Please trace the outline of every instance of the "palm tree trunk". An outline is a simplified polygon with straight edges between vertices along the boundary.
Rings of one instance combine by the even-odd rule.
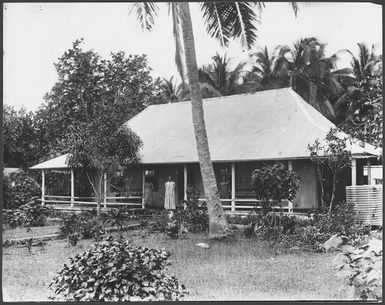
[[[310,81],[309,82],[309,104],[313,106],[315,109],[319,110],[319,107],[317,103],[317,86],[314,82]]]
[[[187,74],[190,91],[192,110],[192,117],[201,172],[209,216],[209,233],[210,237],[218,237],[226,235],[227,231],[227,222],[220,200],[209,149],[207,134],[205,124],[203,107],[199,82],[192,25],[188,2],[178,2],[178,4],[181,14],[184,47],[185,51],[185,58],[187,69]]]

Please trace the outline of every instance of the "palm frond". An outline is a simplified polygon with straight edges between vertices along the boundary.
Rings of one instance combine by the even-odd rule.
[[[219,40],[222,46],[227,46],[230,38],[239,38],[243,47],[250,49],[255,42],[257,37],[257,29],[255,23],[259,21],[256,11],[261,11],[265,6],[263,2],[202,2],[200,5],[208,33],[213,37]]]
[[[232,26],[233,30],[233,36],[240,39],[241,45],[250,49],[256,40],[257,36],[256,31],[257,31],[256,27],[252,21],[257,21],[256,17],[255,12],[251,3],[243,2],[236,2],[234,3],[236,10],[232,11],[236,13],[234,17],[234,22]]]
[[[177,3],[173,2],[172,1],[169,5],[169,11],[172,15],[173,23],[173,31],[175,46],[175,61],[177,68],[182,80],[182,83],[186,83],[187,78],[184,57],[184,51],[182,33],[180,15],[179,9]]]
[[[231,37],[230,29],[225,21],[226,19],[225,10],[226,6],[225,3],[219,2],[201,2],[200,7],[203,13],[204,23],[205,23],[207,32],[214,38],[218,39],[222,46],[228,46],[230,35]]]
[[[201,93],[202,93],[202,97],[205,98],[217,97],[222,96],[221,92],[219,91],[214,87],[207,83],[200,83]]]
[[[295,16],[296,18],[299,10],[299,7],[297,2],[292,2],[288,3],[290,4],[294,12]]]
[[[154,25],[154,19],[157,15],[159,9],[156,3],[152,2],[134,2],[130,4],[129,14],[136,14],[137,18],[138,21],[142,29],[145,30],[151,31]]]

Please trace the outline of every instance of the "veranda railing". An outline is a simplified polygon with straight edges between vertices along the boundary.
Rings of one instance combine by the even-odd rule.
[[[234,199],[221,199],[222,207],[227,212],[234,213],[246,213],[255,208],[262,208],[259,200],[255,199],[236,198]],[[75,207],[81,205],[97,205],[97,197],[74,197],[68,196],[48,195],[44,195],[44,200],[40,199],[43,205],[46,204],[56,204],[54,205],[66,204]],[[128,206],[144,208],[143,196],[131,196],[129,197],[103,197],[102,207],[106,208],[114,206]],[[281,210],[290,213],[294,212],[292,202],[285,200],[280,203],[272,206],[273,209],[279,211]],[[207,201],[201,198],[197,201],[202,202]]]

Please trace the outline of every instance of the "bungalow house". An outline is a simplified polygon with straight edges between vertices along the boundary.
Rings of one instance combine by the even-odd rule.
[[[321,199],[316,174],[316,169],[309,156],[308,144],[313,143],[315,139],[323,139],[327,133],[334,125],[290,88],[284,88],[253,93],[207,99],[203,101],[205,119],[210,151],[218,184],[225,175],[228,180],[229,192],[220,198],[226,211],[238,211],[249,209],[255,202],[250,183],[253,170],[267,164],[281,162],[287,168],[295,171],[301,178],[300,188],[292,204],[295,210],[317,208]],[[201,178],[192,120],[191,105],[190,101],[149,106],[126,123],[143,141],[141,164],[126,169],[121,180],[129,184],[131,197],[113,197],[109,179],[105,179],[105,206],[119,203],[119,198],[127,203],[142,205],[144,182],[151,180],[154,186],[150,207],[163,207],[165,191],[165,183],[169,177],[176,183],[176,196],[177,202],[186,198],[187,185],[191,184],[200,200],[204,200],[204,192]],[[370,165],[379,164],[378,158],[382,152],[370,145],[356,142],[348,144],[353,156],[352,166],[340,180],[338,188],[338,198],[345,199],[345,185],[367,184],[362,170],[366,165],[366,172],[370,172]],[[42,170],[44,179],[44,170],[67,168],[65,155],[31,167]],[[72,205],[76,204],[76,191],[74,187],[74,176],[76,172],[72,169],[71,197]],[[42,200],[48,200],[43,190]]]

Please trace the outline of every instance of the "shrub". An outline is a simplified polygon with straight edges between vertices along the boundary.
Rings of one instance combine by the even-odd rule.
[[[147,301],[164,300],[169,301],[182,299],[186,290],[175,277],[165,274],[164,270],[170,253],[162,250],[136,246],[126,241],[112,241],[111,236],[107,241],[96,244],[94,248],[76,256],[70,259],[70,264],[64,266],[53,280],[49,287],[57,294],[56,299],[71,301]]]
[[[85,211],[79,214],[73,213],[63,213],[61,216],[61,223],[59,229],[59,233],[62,238],[65,238],[72,234],[76,234],[80,237],[86,239],[92,238],[96,240],[101,240],[104,233],[104,229],[100,222],[96,217],[93,212],[89,211]]]
[[[335,209],[330,213],[315,212],[314,217],[314,223],[317,228],[323,233],[330,236],[334,234],[338,234],[346,236],[350,238],[355,238],[369,233],[371,229],[367,226],[364,226],[360,220],[359,220],[357,212],[354,209],[354,203],[342,202],[335,206]]]
[[[263,241],[268,241],[274,244],[279,244],[281,248],[300,247],[309,247],[313,249],[317,249],[330,238],[333,234],[342,235],[350,239],[350,244],[359,244],[365,241],[370,231],[368,227],[363,225],[359,219],[353,205],[345,202],[340,202],[330,214],[325,211],[316,211],[313,216],[306,219],[300,219],[296,217],[291,217],[279,214],[266,214],[261,213],[248,215],[243,221],[246,224],[250,224],[244,230],[244,234],[249,237],[253,236]],[[253,228],[253,234],[250,233]]]
[[[257,197],[261,201],[264,213],[266,214],[269,210],[269,200],[277,201],[286,200],[293,200],[299,187],[300,179],[298,175],[293,171],[287,170],[280,162],[273,165],[268,165],[253,171],[251,179],[253,183],[251,183]]]
[[[87,239],[91,239],[91,238],[97,241],[102,240],[102,237],[105,232],[102,225],[99,221],[98,219],[94,218],[90,219],[81,219],[80,225],[79,232],[82,238]]]
[[[233,215],[228,215],[227,213],[226,217],[229,224],[234,224],[245,225],[249,223],[248,218],[247,216]]]
[[[34,198],[26,204],[22,205],[18,208],[13,210],[7,209],[3,209],[3,221],[8,224],[13,228],[19,227],[44,226],[46,222],[46,217],[48,217],[53,209],[42,205],[37,199],[38,198]]]
[[[197,203],[198,202],[192,201],[184,201],[186,208],[185,210],[179,210],[181,223],[188,231],[193,233],[198,232],[206,232],[209,227],[209,219],[207,211],[207,208],[200,208]]]
[[[7,209],[3,209],[2,214],[3,219],[3,223],[8,224],[11,228],[15,228],[22,225],[26,220],[26,216],[25,215],[22,211],[18,209],[14,210]]]
[[[374,238],[364,245],[356,249],[354,247],[348,246],[344,248],[344,252],[336,257],[334,263],[340,262],[335,268],[337,271],[337,276],[343,278],[349,286],[353,286],[356,297],[362,300],[373,300],[382,301],[382,241]]]
[[[68,239],[70,243],[72,246],[76,246],[77,242],[79,241],[79,237],[78,233],[72,233],[68,235]]]
[[[59,227],[59,233],[60,237],[65,238],[69,236],[71,234],[73,234],[79,230],[80,224],[80,216],[75,213],[63,213],[61,216],[61,223]]]
[[[168,215],[168,211],[166,210],[161,210],[153,215],[153,220],[152,224],[149,225],[149,230],[153,232],[156,231],[161,232],[165,232],[167,225],[170,220]]]
[[[25,204],[31,201],[34,197],[39,196],[40,192],[40,187],[38,183],[31,177],[25,172],[19,171],[20,172],[13,173],[8,176],[3,175],[3,209],[16,209]]]
[[[21,206],[20,210],[24,212],[27,218],[30,222],[30,226],[44,226],[46,222],[46,218],[51,214],[52,210],[52,208],[46,206],[42,206],[40,202],[35,198],[26,204]]]
[[[103,221],[104,225],[115,227],[117,227],[119,231],[120,232],[129,219],[130,218],[126,207],[122,207],[120,208],[116,208],[110,209],[107,213],[103,214]]]

